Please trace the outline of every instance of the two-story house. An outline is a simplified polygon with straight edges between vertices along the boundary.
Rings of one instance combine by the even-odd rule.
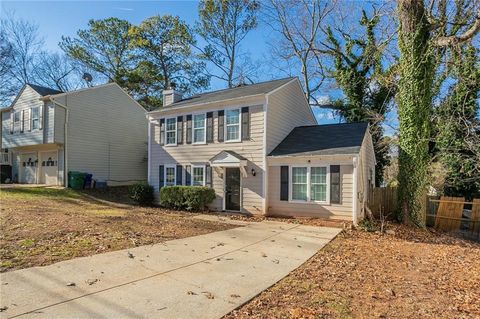
[[[366,123],[319,125],[306,99],[298,78],[287,78],[201,94],[183,99],[180,93],[174,90],[164,90],[164,106],[149,113],[148,180],[157,190],[166,185],[204,185],[214,188],[217,196],[210,209],[218,211],[232,211],[253,214],[300,216],[308,216],[357,222],[363,215],[363,206],[368,189],[374,180],[375,168],[375,159],[371,137]]]
[[[12,169],[12,178],[14,182],[34,184],[67,185],[66,171],[79,171],[93,174],[93,179],[112,185],[128,184],[146,180],[147,166],[147,123],[144,109],[115,83],[112,83],[69,92],[63,92],[31,84],[25,84],[9,108],[1,109],[2,133],[2,154],[9,154],[4,159],[10,162]]]

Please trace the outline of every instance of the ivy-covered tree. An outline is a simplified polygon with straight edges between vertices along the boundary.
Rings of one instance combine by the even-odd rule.
[[[156,15],[141,22],[139,26],[135,26],[130,29],[130,35],[133,40],[133,45],[138,51],[138,65],[130,76],[128,86],[138,94],[140,99],[151,107],[160,106],[161,96],[161,91],[169,87],[173,84],[185,93],[192,93],[209,86],[209,77],[204,75],[205,63],[197,60],[192,53],[192,48],[195,42],[192,32],[184,22],[177,17],[169,15],[161,16]]]
[[[428,166],[430,161],[429,146],[432,127],[431,122],[433,110],[432,98],[434,93],[436,69],[438,65],[438,56],[445,47],[455,46],[471,39],[480,30],[480,16],[478,12],[478,6],[460,1],[455,3],[456,11],[452,22],[448,20],[447,11],[447,1],[429,1],[429,5],[425,4],[423,0],[398,0],[397,5],[397,11],[399,23],[398,42],[400,54],[399,63],[399,82],[397,95],[399,123],[399,196],[401,211],[405,222],[425,228],[426,219],[423,213],[424,198],[428,181]]]
[[[383,51],[387,42],[376,40],[376,28],[379,22],[379,15],[375,14],[369,19],[363,10],[360,25],[366,30],[363,38],[353,38],[348,34],[341,32],[341,39],[337,39],[331,28],[327,27],[327,52],[334,57],[333,67],[330,73],[346,97],[333,102],[334,107],[347,122],[369,121],[377,163],[376,170],[375,182],[378,187],[383,180],[383,172],[390,162],[389,151],[390,146],[389,140],[384,137],[384,131],[382,124],[391,102],[395,94],[395,87],[390,79],[392,72],[393,66],[385,70],[382,64]]]
[[[444,193],[449,196],[461,196],[470,199],[474,197],[480,197],[480,123],[478,111],[479,107],[478,101],[480,89],[480,61],[478,50],[472,44],[462,46],[458,49],[452,50],[451,65],[450,65],[452,76],[455,81],[449,92],[436,111],[436,133],[435,140],[438,158],[445,172]]]

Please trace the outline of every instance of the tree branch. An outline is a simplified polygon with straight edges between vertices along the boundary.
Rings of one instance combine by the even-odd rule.
[[[451,46],[467,41],[477,34],[480,30],[480,13],[477,13],[475,20],[469,29],[467,30],[462,34],[457,36],[453,36],[441,37],[437,38],[434,44],[438,47],[442,47]]]

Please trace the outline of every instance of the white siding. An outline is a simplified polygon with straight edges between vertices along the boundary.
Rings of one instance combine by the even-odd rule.
[[[57,97],[58,102],[65,105],[69,110],[69,114],[67,134],[67,171],[79,171],[92,173],[95,180],[104,181],[111,185],[126,184],[146,180],[147,160],[147,123],[144,110],[114,83],[94,88],[68,93],[67,98],[61,96]]]
[[[358,195],[357,202],[358,204],[359,220],[363,219],[365,214],[364,209],[364,203],[368,198],[368,193],[372,185],[369,185],[369,175],[371,170],[373,173],[373,177],[375,176],[375,156],[371,134],[367,131],[364,138],[359,155],[358,170],[357,187]],[[373,186],[375,181],[373,178]]]
[[[158,191],[159,183],[159,165],[178,164],[183,166],[195,163],[207,163],[213,157],[223,150],[229,150],[234,151],[248,159],[248,168],[247,166],[248,177],[242,177],[242,192],[243,212],[254,214],[263,214],[263,186],[264,168],[263,164],[264,156],[263,140],[264,126],[263,105],[251,104],[246,100],[242,104],[228,105],[214,105],[204,111],[214,111],[214,142],[204,145],[199,145],[185,144],[185,137],[183,145],[162,147],[160,144],[160,130],[157,119],[151,126],[151,166],[151,182]],[[251,140],[242,142],[232,143],[218,142],[218,119],[216,111],[233,106],[237,107],[246,106],[250,106],[251,132],[250,131]],[[216,199],[210,208],[213,210],[222,210],[224,193],[222,170],[212,170],[213,180],[213,187],[217,195]],[[173,115],[177,116],[182,115],[192,114],[192,109],[188,110],[178,110]],[[252,176],[250,172],[253,167],[256,172],[256,177]],[[184,121],[184,133],[184,137],[186,134],[186,121]]]
[[[66,113],[65,109],[57,105],[55,105],[54,118],[55,118],[54,123],[54,128],[53,141],[58,144],[63,144],[64,142],[65,128],[65,119]]]
[[[341,187],[341,204],[302,203],[285,201],[280,201],[280,169],[279,162],[283,161],[283,165],[307,165],[307,159],[290,157],[282,160],[276,159],[274,166],[269,166],[268,178],[269,182],[268,193],[269,191],[268,202],[268,215],[293,216],[300,216],[315,217],[327,219],[345,220],[352,221],[352,216],[353,169],[353,165],[340,165]],[[309,165],[337,165],[336,159],[330,159],[328,163],[323,162],[319,160],[310,159]],[[340,160],[343,163],[347,160]]]
[[[43,130],[39,130],[37,129],[29,131],[26,124],[24,133],[17,132],[10,134],[11,121],[10,118],[10,112],[4,111],[2,114],[2,148],[12,148],[16,147],[40,144],[44,144],[44,134]],[[42,106],[44,103],[38,99],[42,97],[35,91],[27,85],[20,94],[13,106],[13,111],[26,111],[33,107]]]
[[[306,101],[302,88],[298,79],[294,79],[276,91],[273,92],[268,95],[266,139],[266,153],[268,154],[297,126],[313,125],[317,124],[316,120],[312,112],[311,108]]]

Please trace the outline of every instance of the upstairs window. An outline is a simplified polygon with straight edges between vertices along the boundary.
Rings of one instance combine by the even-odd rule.
[[[177,143],[177,119],[175,118],[167,118],[166,121],[166,145],[176,145]]]
[[[21,130],[21,112],[17,112],[19,111],[15,112],[14,113],[14,122],[13,131],[16,132],[20,132]]]
[[[192,131],[193,139],[193,144],[201,144],[205,143],[206,137],[206,115],[204,114],[195,114],[197,115],[193,115],[193,127]]]
[[[35,107],[31,109],[31,116],[32,126],[32,130],[34,129],[38,129],[40,128],[39,121],[39,107]]]
[[[205,166],[193,166],[192,169],[192,186],[205,186]]]
[[[231,110],[226,110],[225,122],[226,130],[226,135],[225,140],[228,142],[240,141],[240,109],[233,109]]]

